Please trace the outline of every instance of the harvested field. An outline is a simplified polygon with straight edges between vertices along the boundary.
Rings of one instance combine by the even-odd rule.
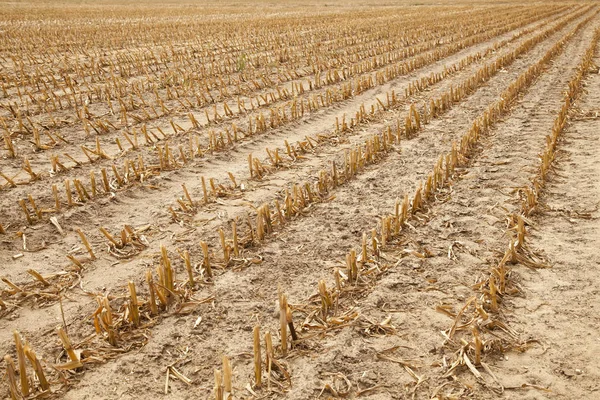
[[[0,391],[2,398],[129,399],[161,398],[252,399],[364,398],[369,399],[595,399],[600,391],[600,370],[594,356],[600,348],[598,305],[599,171],[600,5],[590,2],[515,2],[333,3],[255,2],[200,4],[175,1],[171,3],[47,2],[3,3],[0,12],[0,333],[4,375]]]

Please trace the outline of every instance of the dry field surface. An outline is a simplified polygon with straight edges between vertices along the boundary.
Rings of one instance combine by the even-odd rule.
[[[600,118],[600,5],[588,2],[548,2],[324,3],[118,4],[70,2],[3,2],[0,7],[0,337],[3,398],[126,399],[318,399],[600,399],[600,253]]]

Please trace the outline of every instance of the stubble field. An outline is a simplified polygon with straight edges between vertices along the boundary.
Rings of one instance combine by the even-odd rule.
[[[0,389],[2,398],[129,399],[307,399],[326,398],[407,399],[595,399],[600,390],[598,299],[600,170],[599,73],[600,8],[594,3],[337,3],[134,4],[33,2],[3,4],[0,9],[0,335],[4,377]]]

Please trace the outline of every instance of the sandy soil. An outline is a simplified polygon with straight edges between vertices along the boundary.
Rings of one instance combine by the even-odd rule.
[[[20,286],[34,287],[26,271],[31,267],[45,276],[75,269],[65,256],[88,257],[75,228],[85,231],[96,255],[61,292],[61,303],[34,294],[26,301],[7,286],[1,297],[9,306],[0,312],[0,347],[15,358],[12,332],[17,328],[32,346],[53,378],[53,396],[72,399],[213,398],[214,372],[225,355],[232,361],[235,398],[368,398],[372,399],[437,398],[595,398],[600,385],[594,356],[598,341],[596,253],[598,206],[597,163],[598,67],[584,80],[585,93],[572,107],[558,156],[536,213],[528,219],[527,245],[551,267],[538,270],[515,265],[511,278],[519,288],[518,294],[504,296],[498,318],[516,332],[514,343],[528,343],[526,351],[484,352],[483,380],[475,377],[466,367],[446,376],[456,349],[442,336],[454,323],[439,307],[456,312],[475,294],[474,288],[501,257],[509,238],[506,215],[520,210],[520,189],[536,175],[539,159],[570,81],[600,22],[595,8],[557,6],[539,7],[529,19],[516,7],[505,16],[487,14],[494,6],[482,5],[473,12],[485,20],[486,29],[472,30],[473,42],[425,65],[309,113],[299,120],[242,140],[231,147],[195,159],[177,168],[53,214],[66,233],[62,236],[48,219],[28,225],[16,202],[31,192],[44,204],[52,203],[52,186],[139,156],[157,163],[157,146],[144,145],[120,155],[113,139],[126,143],[121,130],[102,136],[103,149],[116,156],[15,188],[3,187],[1,221],[8,233],[0,236],[0,274]],[[346,153],[409,114],[409,106],[428,104],[477,74],[483,66],[498,60],[554,26],[558,27],[419,130],[413,137],[403,139],[353,178],[275,229],[264,241],[243,249],[241,256],[224,266],[218,228],[230,238],[233,219],[246,235],[245,221],[260,205],[282,199],[293,183],[316,182],[321,171],[343,165]],[[364,232],[381,231],[381,218],[392,214],[396,201],[414,193],[438,160],[513,82],[564,37],[564,45],[493,128],[482,136],[471,158],[454,173],[449,185],[435,195],[394,240],[381,247],[363,287],[347,288],[325,325],[318,325],[311,312],[319,309],[318,283],[322,279],[333,292],[335,269],[346,270],[345,257],[352,248],[359,250]],[[142,303],[148,296],[144,273],[160,265],[160,247],[165,245],[182,288],[188,276],[180,253],[188,249],[198,284],[186,293],[190,308],[175,304],[137,329],[125,324],[116,347],[94,333],[93,318],[98,296],[109,296],[115,313],[127,299],[127,282],[135,282]],[[269,388],[254,388],[252,329],[257,326],[272,333],[277,357],[290,379],[274,379]],[[274,168],[260,180],[249,178],[248,154],[270,165],[266,148],[286,156],[284,140],[291,144],[325,134],[328,138],[299,158]],[[207,144],[207,132],[231,126],[247,127],[248,114],[242,113],[220,124],[194,129],[183,109],[153,122],[153,126],[169,130],[171,117],[187,134],[173,135],[168,144],[177,152],[178,145],[187,146],[189,131]],[[125,223],[134,227],[147,245],[124,257],[115,257],[99,227],[117,234]],[[278,287],[286,293],[299,337],[284,357],[280,348]],[[54,329],[65,325],[73,342],[87,360],[84,367],[58,374],[50,366],[67,361]],[[204,206],[201,176],[228,186],[228,171],[243,185]],[[295,12],[315,19],[308,29],[337,51],[338,41],[324,21],[300,6]],[[57,131],[74,140],[59,151],[74,153],[80,145],[95,146],[95,139],[67,123]],[[394,7],[387,16],[378,7],[332,12],[332,18],[343,22],[351,12],[360,12],[366,21],[395,21]],[[362,105],[379,111],[349,132],[335,132],[336,120],[353,117]],[[199,205],[196,210],[175,221],[167,208],[179,209],[176,199],[183,197],[182,182]],[[422,91],[403,98],[410,83],[455,65],[456,69]],[[356,25],[370,36],[352,46],[377,47],[399,52],[402,46],[390,39],[393,50],[364,22]],[[452,26],[452,15],[468,12],[463,5],[436,7],[430,19]],[[16,141],[35,169],[48,172],[48,155]],[[206,279],[200,240],[209,243],[215,278]],[[1,159],[0,170],[11,177],[20,171],[22,159]],[[402,99],[397,107],[380,111],[376,97],[383,101],[393,89]],[[298,97],[308,99],[343,87],[344,82],[332,82]],[[355,76],[371,76],[403,61],[389,61]],[[306,76],[280,83],[280,90],[315,77],[305,68]],[[424,46],[435,39],[426,31],[410,45]],[[191,380],[189,384],[166,374],[169,365]],[[274,89],[268,86],[243,95],[245,101]],[[193,110],[201,125],[207,124],[203,107]],[[279,10],[268,18],[292,18]],[[343,33],[348,41],[361,35],[350,31]],[[405,19],[420,12],[407,6]],[[1,386],[0,395],[9,397],[8,385]],[[459,36],[446,35],[445,40],[457,43]],[[273,105],[248,113],[256,116]],[[288,101],[279,97],[274,106],[281,106]],[[236,57],[238,49],[222,50]],[[23,232],[30,251],[23,250]],[[108,106],[95,104],[94,113]],[[225,114],[222,100],[217,111]],[[440,49],[451,48],[441,40]],[[176,99],[167,107],[178,108]]]
[[[513,327],[528,336],[540,341],[537,349],[520,354],[510,355],[498,365],[501,378],[512,385],[519,385],[526,381],[551,389],[549,393],[523,394],[522,398],[595,398],[600,390],[598,366],[593,356],[598,348],[598,319],[594,312],[598,297],[595,268],[598,264],[598,258],[594,249],[598,239],[598,187],[593,177],[597,176],[598,165],[594,160],[599,144],[597,134],[597,89],[600,82],[596,68],[585,82],[586,93],[575,105],[575,110],[562,142],[556,168],[542,201],[543,207],[536,217],[530,245],[545,255],[553,268],[534,270],[522,268],[518,269],[524,296],[514,300],[514,314],[510,317]],[[599,57],[593,60],[598,66]]]

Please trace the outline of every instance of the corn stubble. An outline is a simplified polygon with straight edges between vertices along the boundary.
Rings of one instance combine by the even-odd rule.
[[[18,331],[14,331],[13,334],[17,359],[16,364],[10,355],[5,355],[4,359],[6,366],[6,376],[8,383],[9,392],[12,399],[16,400],[31,396],[44,396],[50,394],[50,384],[47,377],[47,373],[32,347],[26,342]],[[29,369],[33,370],[33,374],[27,372]],[[26,367],[29,363],[30,368]]]
[[[433,45],[430,49],[434,51],[426,56],[418,54],[413,60],[396,63],[383,74],[379,72],[372,76],[364,77],[342,84],[338,90],[327,89],[325,93],[306,98],[296,99],[283,106],[276,106],[269,109],[266,118],[261,110],[254,118],[250,116],[247,128],[243,130],[234,122],[220,132],[208,131],[209,142],[205,148],[201,147],[193,130],[202,127],[192,112],[187,113],[192,128],[184,129],[170,117],[169,123],[174,133],[168,134],[158,126],[155,131],[150,130],[145,122],[151,117],[146,110],[146,119],[131,114],[131,107],[119,99],[120,111],[115,110],[109,96],[103,99],[114,114],[121,114],[121,123],[125,123],[122,134],[132,148],[125,150],[117,138],[119,153],[109,155],[103,148],[98,136],[119,128],[109,121],[90,117],[87,105],[77,111],[77,118],[89,134],[92,127],[96,134],[94,148],[80,146],[82,153],[90,164],[103,160],[112,160],[140,147],[138,140],[138,131],[130,126],[127,118],[132,117],[141,124],[140,130],[149,146],[155,146],[158,158],[158,164],[143,159],[140,153],[136,161],[124,157],[123,168],[114,164],[108,169],[113,171],[113,177],[109,178],[106,167],[101,169],[104,190],[102,194],[109,194],[137,182],[143,182],[161,171],[183,168],[194,158],[230,148],[238,141],[303,118],[305,110],[312,112],[360,94],[365,90],[415,70],[454,53],[469,44],[488,39],[499,32],[490,31],[483,34],[476,40],[470,38],[461,43],[441,48]],[[459,99],[459,88],[430,103],[428,112],[426,104],[419,113],[413,104],[410,108],[410,114],[404,121],[406,136],[412,135],[414,129],[419,129],[421,121],[426,122],[433,116],[437,116],[439,111],[447,108],[451,102]],[[348,126],[344,117],[341,124],[337,120],[335,132],[343,132],[371,119],[375,113],[375,109],[384,111],[396,106],[399,102],[394,92],[386,94],[386,104],[377,98],[377,103],[371,106],[370,113],[363,104]],[[476,61],[496,48],[492,47],[483,54],[469,57],[456,65],[445,69],[443,73],[413,81],[406,91],[406,98]],[[92,195],[88,193],[85,182],[80,178],[73,181],[80,202],[87,202],[101,194],[95,183],[94,172],[90,171],[89,184],[92,188]],[[189,139],[189,150],[184,151],[181,144],[175,152],[169,146],[169,139],[187,135]],[[175,99],[174,95],[167,95],[167,99],[161,99],[159,94],[155,92],[159,108],[167,114],[173,111],[165,106],[165,101]],[[217,106],[213,105],[213,119],[205,109],[208,123],[214,122],[221,123],[224,119],[217,111]],[[260,175],[264,168],[249,156],[249,167],[253,177],[255,169]],[[71,193],[71,180],[65,180],[65,188],[69,208],[74,205]],[[294,84],[291,95],[287,89],[276,88],[280,99],[292,98],[296,87]],[[328,73],[325,82],[331,84],[340,82],[344,79],[336,71],[333,76]],[[54,173],[68,169],[53,155],[52,164]],[[271,163],[277,166],[281,163],[277,149],[272,153],[267,149]],[[12,157],[15,152],[9,134],[4,133],[5,145]],[[74,163],[70,168],[82,166],[82,162],[68,154],[64,155]],[[39,175],[26,165],[25,170],[33,180],[39,179]],[[226,117],[234,116],[226,101],[222,105]],[[504,25],[499,29],[504,32],[520,25],[516,21],[509,25]],[[318,73],[311,88],[320,88],[322,84],[320,74]],[[242,100],[238,99],[239,114],[245,114],[247,110]],[[564,20],[553,29],[558,29],[581,13]],[[46,149],[36,138],[36,146],[40,149]],[[377,68],[377,63],[372,63],[366,70]],[[313,148],[311,139],[307,137],[306,144]],[[144,106],[149,106],[141,96],[139,100]],[[19,124],[24,130],[26,125],[21,118]],[[32,123],[31,128],[35,137],[37,129]],[[165,140],[164,146],[157,146],[159,140]],[[297,91],[304,94],[302,83]],[[349,74],[361,73],[363,67]],[[155,106],[150,107],[158,118]],[[268,95],[263,101],[269,105]],[[57,138],[67,143],[58,133]],[[48,134],[52,142],[57,142]],[[207,100],[198,102],[203,105]],[[531,46],[531,40],[525,44]],[[14,112],[17,117],[22,114]]]
[[[191,110],[193,104],[167,85],[164,94],[156,92],[155,99],[147,100],[138,94],[118,95],[123,88],[109,84],[99,99],[117,118],[94,116],[82,98],[77,98],[70,79],[65,79],[63,90],[44,90],[44,102],[29,96],[39,109],[63,110],[67,103],[78,111],[75,120],[96,143],[78,147],[78,157],[67,153],[50,156],[51,174],[59,175],[90,164],[100,169],[52,186],[51,206],[29,195],[17,203],[28,225],[44,222],[47,214],[56,214],[116,193],[161,173],[185,168],[199,158],[231,149],[240,141],[287,125],[317,111],[356,96],[364,91],[448,56],[467,46],[513,28],[509,25],[447,46],[422,44],[413,60],[395,62],[384,73],[366,74],[379,66],[375,60],[368,60],[357,68],[315,73],[306,90],[303,83],[293,83],[291,91],[278,87],[267,94],[248,99],[237,98],[237,110],[225,100],[217,104],[209,91],[201,90],[206,81],[198,86],[197,105],[205,108],[206,125],[221,131],[208,130],[206,143],[202,146],[194,130],[204,125]],[[63,362],[54,369],[76,371],[84,365],[118,353],[118,349],[141,347],[147,339],[144,330],[154,324],[159,316],[168,312],[182,313],[213,298],[198,300],[192,296],[200,285],[212,284],[219,271],[255,261],[245,258],[246,249],[263,244],[278,229],[309,210],[312,204],[330,200],[334,189],[356,178],[366,167],[377,163],[405,139],[413,138],[429,121],[441,115],[542,38],[538,35],[498,62],[479,70],[474,78],[454,87],[447,93],[422,105],[410,104],[405,116],[347,151],[342,160],[333,160],[329,171],[320,171],[312,182],[292,184],[275,202],[262,204],[241,225],[237,219],[217,230],[215,240],[207,239],[180,253],[181,260],[175,259],[165,246],[161,246],[158,262],[138,280],[132,279],[120,294],[98,296],[92,318],[96,336],[113,347],[84,348],[85,344],[73,344],[63,327],[57,330],[64,351]],[[262,388],[266,371],[267,387],[291,385],[291,378],[284,360],[303,341],[300,333],[313,330],[324,334],[353,324],[360,316],[357,311],[341,303],[343,299],[352,299],[368,288],[385,268],[381,261],[387,250],[410,222],[424,212],[437,194],[450,184],[455,168],[465,164],[479,137],[505,112],[520,90],[535,78],[533,72],[519,81],[507,94],[500,105],[494,105],[475,123],[459,145],[453,144],[451,152],[443,155],[413,195],[397,199],[393,213],[382,217],[378,228],[363,233],[361,250],[351,249],[334,273],[334,286],[328,287],[324,279],[319,280],[316,295],[310,297],[301,331],[297,331],[294,319],[300,308],[288,304],[287,296],[278,289],[280,347],[276,353],[270,331],[265,333],[262,352],[259,325],[253,329],[254,373],[255,389]],[[258,180],[297,161],[330,139],[371,121],[384,112],[404,106],[408,98],[482,58],[480,54],[438,74],[411,82],[402,101],[393,90],[368,108],[364,104],[349,118],[336,119],[335,134],[310,137],[291,145],[285,140],[285,151],[266,148],[267,161],[248,155],[249,178]],[[10,355],[5,356],[7,381],[12,399],[41,394],[51,389],[42,364],[28,344],[15,331],[16,363]],[[199,195],[182,184],[182,195],[168,211],[176,222],[185,223],[187,217],[221,198],[236,196],[243,188],[229,172],[230,186],[200,177],[202,191]],[[13,133],[31,135],[33,147],[40,152],[55,148],[59,142],[70,143],[57,133],[51,134],[39,130],[27,115],[11,105],[8,109],[14,114],[18,132],[11,132],[5,127],[3,138],[7,155],[13,159],[21,154],[13,141]],[[128,258],[148,247],[143,236],[126,224],[118,234],[100,226],[110,254],[118,258]],[[507,287],[508,270],[499,268],[487,283],[483,299],[471,302],[481,318],[497,311]],[[233,367],[228,357],[222,357],[222,370],[215,370],[214,395],[216,399],[233,399]],[[73,281],[60,285],[56,281],[67,281],[68,274],[48,278],[31,269],[35,285],[45,288],[38,297],[57,295]],[[515,218],[516,240],[510,241],[510,262],[518,262],[526,246],[525,219]],[[76,272],[82,272],[86,262],[96,260],[98,249],[93,247],[82,230],[76,232],[90,258],[85,260],[67,254]],[[16,182],[3,174],[9,188],[49,178],[43,172],[34,170],[27,158],[23,158],[23,170],[28,180]],[[489,343],[484,340],[478,328],[472,328],[475,365],[479,365]],[[541,183],[527,190],[527,217],[535,206]],[[31,284],[17,285],[4,279],[13,294],[27,296],[33,292]],[[119,152],[112,153],[102,136],[117,131],[123,136],[114,140]],[[373,332],[393,333],[391,319],[372,324]],[[554,156],[548,151],[544,156],[540,175],[543,182]],[[159,117],[168,118],[170,128],[149,128],[149,121]],[[153,149],[151,159],[125,157],[145,147]],[[170,115],[182,106],[192,128]],[[262,83],[249,79],[259,89],[277,86],[265,76]],[[232,121],[237,114],[249,117],[247,125],[241,126]],[[223,98],[228,99],[227,86],[214,80]],[[186,272],[184,281],[177,279],[177,268]],[[186,137],[186,145],[176,145],[179,137]],[[36,375],[27,374],[27,359]],[[322,88],[326,89],[311,96],[303,94]],[[563,130],[565,116],[557,125],[557,130]],[[198,254],[203,258],[197,264],[192,261]],[[276,104],[276,99],[286,99],[286,104]],[[337,88],[324,88],[335,83],[341,83]],[[402,60],[400,51],[392,60]],[[0,308],[7,308],[6,303],[0,299]],[[79,64],[76,73],[88,66]],[[169,368],[170,373],[177,377],[177,370]],[[0,235],[6,232],[0,224]]]
[[[528,346],[528,342],[522,342],[516,333],[502,319],[502,309],[506,306],[502,299],[506,296],[518,294],[519,290],[512,280],[512,264],[519,264],[532,268],[545,268],[550,267],[527,246],[528,226],[538,207],[538,199],[545,186],[547,178],[552,169],[552,164],[559,139],[565,128],[571,106],[582,92],[582,80],[590,70],[596,47],[600,39],[600,30],[596,30],[591,43],[581,60],[573,76],[569,82],[562,106],[558,112],[551,133],[546,139],[546,148],[542,154],[537,174],[531,181],[529,186],[517,191],[521,202],[521,212],[509,213],[507,217],[510,240],[502,258],[496,266],[491,268],[489,275],[474,286],[480,295],[470,298],[458,314],[449,313],[454,320],[453,326],[444,333],[446,340],[445,345],[455,348],[458,342],[455,337],[459,332],[463,332],[459,348],[455,353],[455,358],[444,376],[453,376],[459,368],[465,367],[477,377],[482,377],[476,367],[482,366],[489,373],[489,367],[483,362],[485,355],[504,352],[508,349],[525,350]],[[508,101],[540,74],[544,64],[560,51],[570,37],[589,21],[589,17],[555,44],[538,63],[529,68],[507,91],[508,96],[500,104],[500,110],[506,109]],[[446,309],[438,308],[439,311],[447,313]],[[487,113],[492,117],[500,113]],[[467,320],[471,322],[462,323]]]

